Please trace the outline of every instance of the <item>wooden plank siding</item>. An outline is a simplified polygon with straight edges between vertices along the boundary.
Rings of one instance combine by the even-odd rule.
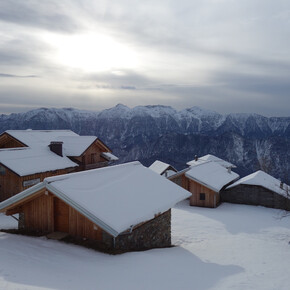
[[[55,197],[53,200],[53,204],[54,208],[53,207],[54,225],[54,231],[61,232],[69,232],[69,206],[64,202],[58,198]]]
[[[102,167],[107,165],[107,160],[101,156],[101,152],[106,152],[100,144],[96,141],[88,147],[86,151],[80,156],[76,157],[72,157],[71,160],[77,162],[80,166],[75,171],[79,171],[91,169]]]
[[[6,167],[1,164],[1,166],[5,168],[5,174],[1,175],[0,176],[0,202],[7,199],[16,194],[22,191],[21,181],[21,177],[16,174]]]
[[[73,236],[79,237],[83,237],[98,241],[102,241],[102,229],[100,228],[81,214],[77,211],[71,207],[69,207],[69,234]]]
[[[21,206],[24,217],[24,221],[25,229],[32,231],[36,231],[44,233],[48,233],[53,231],[54,218],[52,212],[53,214],[53,196],[49,195],[41,194],[41,195],[26,203]]]
[[[28,147],[25,144],[21,143],[21,142],[10,135],[4,132],[0,137],[0,148],[11,148]]]
[[[103,167],[108,165],[108,161],[100,155],[103,152],[112,152],[109,148],[99,140],[94,141],[82,155],[77,157],[70,157],[71,160],[79,164],[79,166],[75,168],[70,168],[51,171],[43,172],[25,176],[20,176],[5,166],[0,164],[5,169],[5,173],[3,174],[0,173],[0,202],[5,200],[26,189],[36,184],[36,181],[42,182],[46,177],[49,177],[69,173],[75,171],[80,171],[98,168]],[[5,148],[26,147],[24,144],[7,133],[3,133],[0,137],[0,148]],[[32,184],[29,183],[31,180]],[[33,184],[33,180],[35,181]]]
[[[64,169],[57,170],[39,173],[25,176],[20,176],[15,173],[6,167],[2,165],[5,169],[5,175],[0,175],[0,202],[7,199],[24,190],[32,186],[33,184],[28,186],[24,186],[23,182],[33,180],[37,180],[38,178],[41,183],[44,179],[44,178],[59,175],[68,173],[72,171],[72,168]]]
[[[199,183],[192,180],[185,176],[185,173],[181,173],[183,174],[176,176],[178,177],[168,178],[172,181],[176,183],[185,189],[192,193],[192,195],[189,199],[190,201],[190,205],[193,206],[208,207],[213,208],[217,206],[220,202],[220,195],[219,193],[214,191]],[[203,193],[205,198],[204,200],[200,200],[200,194]]]
[[[24,200],[13,208],[9,208],[6,213],[7,215],[18,212],[24,214],[24,228],[29,231],[39,232],[45,234],[56,231],[66,232],[75,237],[86,238],[102,242],[103,230],[77,211],[54,195],[43,189],[39,194],[32,199]]]
[[[220,195],[216,192],[194,181],[187,178],[187,188],[185,188],[193,194],[190,198],[190,205],[195,206],[208,207],[212,208],[216,207],[219,203],[220,199]],[[200,194],[202,194],[202,192],[205,196],[205,199],[203,200],[200,199]]]

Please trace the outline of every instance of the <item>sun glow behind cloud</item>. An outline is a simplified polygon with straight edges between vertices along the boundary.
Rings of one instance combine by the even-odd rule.
[[[52,60],[67,67],[76,68],[86,72],[97,72],[114,70],[119,69],[133,69],[138,66],[139,62],[137,54],[130,46],[122,44],[110,37],[99,34],[91,34],[82,34],[70,36],[67,36],[55,34],[48,34],[44,36],[44,40],[50,45],[55,52],[55,54],[50,56]]]
[[[0,2],[0,93],[1,105],[6,104],[6,112],[16,112],[11,106],[12,102],[30,106],[72,106],[89,109],[95,104],[100,109],[122,103],[132,106],[143,104],[162,104],[182,108],[196,105],[223,112],[253,112],[271,115],[289,115],[290,67],[289,17],[290,2],[283,0],[259,2],[254,0],[234,1],[229,0],[159,1],[106,1],[75,0],[25,1],[8,0]]]

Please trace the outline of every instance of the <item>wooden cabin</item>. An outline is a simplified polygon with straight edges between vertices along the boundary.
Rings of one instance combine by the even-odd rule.
[[[172,166],[171,165],[158,160],[157,160],[149,166],[149,168],[158,174],[163,176],[167,178],[177,173],[177,170]]]
[[[241,204],[256,205],[286,210],[290,211],[290,187],[272,176],[260,170],[247,176],[242,178],[226,188],[221,192],[221,199],[225,202]]]
[[[0,202],[35,184],[42,181],[47,177],[68,173],[74,171],[80,171],[107,166],[111,162],[119,159],[112,154],[111,150],[98,138],[94,136],[81,136],[69,130],[43,130],[39,131],[29,130],[10,130],[3,133],[0,137]]]
[[[138,162],[130,163],[87,171],[47,178],[42,182],[16,195],[0,204],[0,211],[8,215],[19,213],[21,218],[18,226],[28,233],[39,233],[44,235],[54,232],[62,232],[77,240],[86,240],[96,248],[124,251],[146,249],[156,247],[166,247],[171,245],[171,208],[178,202],[188,197],[189,193],[180,187],[156,174]]]
[[[73,171],[74,167],[57,170],[50,171],[22,176],[19,175],[8,168],[0,164],[0,202],[1,202],[28,188],[42,181],[47,177],[64,174],[68,173]]]
[[[183,188],[191,192],[190,205],[195,206],[207,207],[214,208],[218,206],[220,202],[220,191],[228,185],[238,179],[239,175],[224,167],[215,162],[209,161],[189,168],[185,170],[179,178],[181,177],[181,184]],[[174,178],[172,179],[176,179],[177,174]]]
[[[0,149],[0,202],[42,181],[47,177],[68,173],[74,171],[76,166],[78,165],[65,156],[60,156],[47,149],[14,148],[12,149]]]
[[[107,166],[109,162],[118,160],[118,158],[112,154],[111,149],[96,136],[80,136],[70,130],[9,130],[0,135],[0,148],[15,148],[22,147],[37,148],[47,146],[49,146],[50,150],[61,156],[63,154],[70,158],[74,162],[78,164],[78,171],[85,170]]]
[[[192,206],[196,206],[214,208],[218,206],[220,202],[220,197],[219,192],[211,189],[210,188],[195,181],[190,178],[185,178],[185,182],[187,187],[187,190],[193,194],[190,198],[190,205]]]

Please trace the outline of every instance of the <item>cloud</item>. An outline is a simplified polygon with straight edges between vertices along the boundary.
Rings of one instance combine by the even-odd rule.
[[[1,73],[0,74],[0,78],[35,78],[39,76],[32,75],[28,75],[24,76],[16,75]]]
[[[132,0],[114,1],[99,0],[27,1],[8,0],[0,2],[0,57],[1,98],[8,96],[11,103],[25,107],[26,102],[30,106],[53,106],[58,105],[88,108],[94,103],[104,108],[122,102],[126,104],[167,104],[177,108],[188,107],[198,105],[223,112],[240,111],[253,111],[270,115],[289,115],[289,105],[286,101],[289,97],[290,59],[289,19],[290,13],[290,2],[281,0],[274,1],[264,0],[262,6],[260,0],[231,1],[227,0],[182,0],[178,2],[173,0],[157,1],[150,0],[137,2]],[[89,72],[83,67],[71,67],[55,57],[58,49],[45,41],[44,36],[53,34],[60,38],[80,35],[85,32],[89,35],[105,35],[133,51],[137,55],[138,65],[130,69],[122,67],[113,66],[106,71]],[[85,52],[80,52],[78,63],[82,63],[82,56]],[[97,55],[98,59],[102,60],[102,56]]]
[[[6,40],[3,36],[4,41],[0,42],[0,71],[4,67],[17,67],[18,70],[27,67],[27,66],[32,67],[41,66],[44,64],[49,65],[43,56],[51,54],[51,50],[42,40],[35,35],[30,35],[25,32],[20,34],[12,31],[9,33],[7,30],[6,35],[9,35]]]
[[[10,0],[0,1],[0,21],[6,22],[33,27],[39,29],[43,28],[47,30],[68,32],[72,32],[76,30],[77,26],[76,21],[70,16],[66,15],[68,7],[61,5],[60,1],[42,1],[32,0],[26,1]]]
[[[121,69],[123,70],[113,71],[101,72],[97,73],[85,74],[79,77],[82,81],[92,83],[88,86],[84,86],[84,88],[97,88],[101,89],[122,90],[152,90],[161,89],[157,87],[159,85],[154,78],[150,78],[141,72],[136,71],[127,69]]]
[[[286,77],[280,76],[269,75],[265,75],[245,74],[233,72],[224,73],[220,72],[216,77],[217,80],[227,87],[243,93],[257,93],[270,96],[275,94],[280,97],[289,96],[290,86],[289,79],[290,75]]]
[[[121,86],[115,87],[111,85],[107,84],[98,84],[94,87],[101,89],[118,90],[136,90],[138,89],[134,86],[123,85]],[[86,89],[90,89],[94,88],[89,86],[85,86],[80,88]]]
[[[121,89],[126,90],[134,90],[138,89],[134,86],[123,86],[125,85],[121,86]]]

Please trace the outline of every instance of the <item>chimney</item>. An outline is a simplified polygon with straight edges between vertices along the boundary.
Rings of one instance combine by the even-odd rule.
[[[231,166],[227,168],[229,174],[231,174]]]
[[[63,157],[63,142],[53,141],[52,141],[49,146],[51,151],[60,156]]]
[[[197,161],[198,161],[198,157],[199,156],[195,155],[194,160]]]
[[[280,181],[280,188],[283,189],[283,185],[284,185],[282,181]]]

